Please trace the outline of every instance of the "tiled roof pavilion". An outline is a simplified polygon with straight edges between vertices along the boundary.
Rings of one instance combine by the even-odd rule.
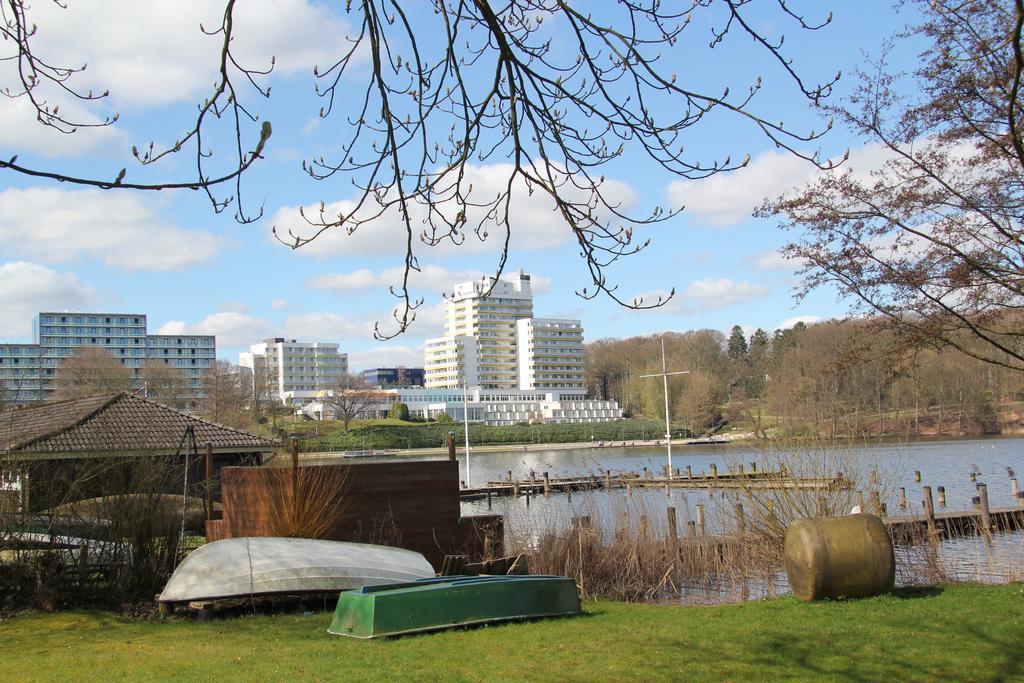
[[[13,460],[55,459],[128,455],[172,455],[179,452],[184,453],[183,437],[188,426],[193,426],[197,446],[202,451],[209,442],[215,453],[239,453],[268,452],[280,447],[280,443],[240,430],[212,423],[189,414],[125,392],[61,401],[0,413],[0,455]]]

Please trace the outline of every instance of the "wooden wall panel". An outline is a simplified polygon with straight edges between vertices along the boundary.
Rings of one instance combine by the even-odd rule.
[[[329,468],[331,477],[338,479],[344,502],[343,512],[334,528],[325,535],[327,539],[376,543],[407,548],[423,553],[435,567],[440,567],[445,554],[461,554],[468,549],[476,560],[486,551],[500,552],[502,541],[500,516],[487,516],[478,524],[472,518],[460,519],[458,463],[449,461],[419,461],[306,466],[299,468],[316,467]],[[274,527],[267,501],[270,496],[291,499],[288,469],[275,470],[282,476],[267,477],[267,468],[230,467],[221,470],[223,516],[220,527],[211,530],[222,538],[274,535]],[[485,534],[492,538],[486,546],[482,540]]]

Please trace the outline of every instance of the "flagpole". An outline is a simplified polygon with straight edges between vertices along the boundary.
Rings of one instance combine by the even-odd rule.
[[[662,362],[662,373],[657,373],[644,375],[640,375],[641,378],[656,377],[662,377],[663,381],[665,414],[666,434],[665,432],[668,463],[668,478],[671,482],[673,478],[673,469],[671,443],[670,412],[669,407],[668,388],[668,384],[667,380],[670,375],[676,375],[689,374],[690,370],[682,371],[668,372],[667,368],[664,341],[664,336],[661,340]]]

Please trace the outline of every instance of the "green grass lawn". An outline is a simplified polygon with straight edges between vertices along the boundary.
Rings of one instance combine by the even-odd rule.
[[[969,585],[912,591],[866,600],[803,604],[790,597],[718,607],[689,607],[588,603],[583,617],[512,624],[372,641],[360,641],[326,634],[331,615],[237,617],[203,623],[174,619],[161,622],[128,621],[107,613],[23,614],[0,624],[3,653],[0,675],[3,680],[135,679],[234,680],[539,680],[709,679],[716,680],[800,679],[805,680],[1024,680],[1024,585],[998,586]]]

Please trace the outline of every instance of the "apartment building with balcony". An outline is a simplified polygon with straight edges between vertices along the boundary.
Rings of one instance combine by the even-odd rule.
[[[586,373],[582,323],[578,320],[560,319],[528,318],[517,321],[517,344],[519,388],[525,390],[556,390],[565,394],[576,393],[582,398],[586,391]]]
[[[185,400],[195,400],[202,397],[202,376],[215,361],[216,345],[214,335],[148,335],[146,315],[135,313],[40,312],[33,319],[32,344],[0,344],[0,389],[6,401],[17,404],[31,404],[52,399],[56,390],[57,371],[62,363],[82,348],[97,347],[109,352],[131,371],[133,389],[144,390],[143,366],[149,363],[175,368],[181,378],[179,386],[174,387],[174,397]]]
[[[336,386],[340,377],[348,372],[348,355],[339,351],[339,343],[302,342],[277,336],[250,346],[250,351],[239,354],[239,366],[245,369],[259,396],[285,403],[290,402],[297,405],[309,403]]]

